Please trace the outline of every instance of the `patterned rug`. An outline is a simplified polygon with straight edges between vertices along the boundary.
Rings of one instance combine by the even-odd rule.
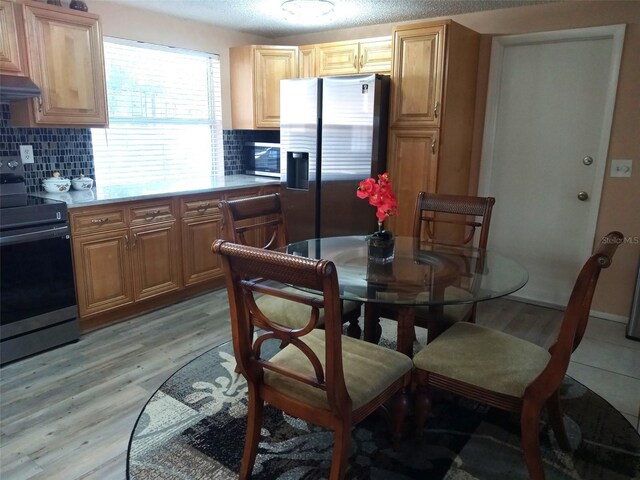
[[[242,376],[234,373],[235,364],[231,343],[226,343],[200,356],[175,373],[151,398],[137,420],[129,443],[127,475],[130,480],[197,479],[237,479],[245,436],[246,384]],[[520,448],[518,416],[443,394],[436,398],[427,428],[421,439],[407,438],[396,451],[390,447],[386,420],[382,414],[374,414],[353,429],[348,479],[375,479],[512,480],[529,479]],[[640,436],[627,420],[604,400],[570,377],[566,377],[561,391],[565,422],[572,446],[571,454],[560,450],[545,420],[541,426],[541,446],[547,480],[564,479],[625,480],[640,478]],[[327,478],[334,436],[331,432],[291,417],[267,405],[258,457],[253,472],[254,479],[318,479]]]

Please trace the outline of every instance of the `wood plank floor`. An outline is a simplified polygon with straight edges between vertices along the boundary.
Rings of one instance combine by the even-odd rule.
[[[127,445],[135,420],[149,398],[172,373],[208,349],[230,339],[227,298],[223,289],[88,334],[78,342],[3,367],[0,371],[0,476],[3,480],[50,479],[125,479]],[[542,345],[549,344],[561,320],[562,312],[505,300],[486,302],[479,310],[478,322],[498,328]],[[616,349],[631,350],[630,362],[640,359],[640,344],[623,339],[633,345],[619,344]],[[617,345],[618,337],[600,325],[599,337],[613,335],[605,344]],[[633,399],[635,384],[630,383],[629,393]],[[638,419],[628,412],[627,417],[632,423]],[[595,367],[598,373],[609,372],[606,368]],[[621,373],[623,379],[634,379]],[[593,367],[578,363],[581,368]],[[591,338],[592,343],[602,340]],[[635,379],[640,390],[640,380]]]

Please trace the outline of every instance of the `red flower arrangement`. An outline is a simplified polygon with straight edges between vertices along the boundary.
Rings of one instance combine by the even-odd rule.
[[[392,190],[392,185],[387,172],[378,176],[377,182],[374,178],[368,178],[360,182],[357,192],[358,198],[362,199],[369,198],[369,204],[377,208],[376,214],[380,229],[383,222],[386,218],[397,214],[398,206],[395,195]]]

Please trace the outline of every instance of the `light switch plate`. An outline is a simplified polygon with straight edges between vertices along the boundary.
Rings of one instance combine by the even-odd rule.
[[[22,161],[23,164],[34,163],[33,147],[30,145],[22,145],[18,148],[20,148],[20,154]]]
[[[611,163],[611,168],[610,177],[631,177],[632,171],[632,160],[626,159],[613,159]]]

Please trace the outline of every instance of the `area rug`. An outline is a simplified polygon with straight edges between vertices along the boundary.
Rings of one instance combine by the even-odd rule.
[[[126,476],[131,480],[196,479],[237,479],[245,436],[247,404],[245,380],[236,373],[231,343],[226,343],[203,354],[175,373],[151,398],[139,416],[130,439]],[[354,429],[347,478],[352,479],[515,480],[529,478],[521,452],[518,416],[442,393],[436,398],[427,428],[421,438],[409,437],[395,450],[390,446],[387,425],[383,415],[374,414]],[[640,478],[640,436],[625,418],[604,400],[570,377],[566,377],[562,389],[562,401],[572,452],[566,453],[559,449],[552,432],[543,417],[540,436],[546,479],[625,480]],[[257,460],[253,472],[254,479],[319,479],[328,477],[334,433],[299,420],[267,406]]]

